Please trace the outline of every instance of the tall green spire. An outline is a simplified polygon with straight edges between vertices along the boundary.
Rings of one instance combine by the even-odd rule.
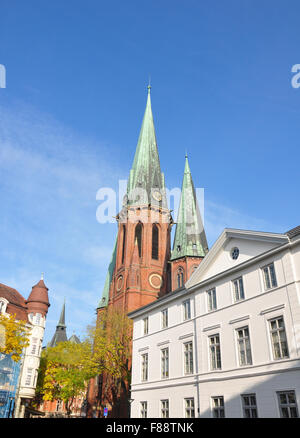
[[[198,205],[194,186],[190,169],[187,154],[185,157],[185,166],[180,199],[177,222],[171,260],[187,256],[195,256],[204,257],[208,250],[207,241]]]
[[[165,191],[165,184],[164,175],[161,171],[159,158],[155,131],[152,110],[151,106],[150,85],[148,85],[148,94],[146,107],[138,141],[135,155],[127,186],[127,203],[130,205],[141,205],[156,204],[166,208],[167,206]],[[136,197],[137,189],[142,189],[141,196]]]

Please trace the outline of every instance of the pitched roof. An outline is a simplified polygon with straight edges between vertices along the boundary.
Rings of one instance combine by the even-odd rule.
[[[27,308],[25,300],[21,294],[15,289],[1,283],[0,284],[0,297],[6,298],[8,302],[9,302],[7,308],[7,313],[14,314],[16,315],[16,319],[25,321],[27,322],[28,321],[28,317]]]
[[[177,222],[171,260],[187,256],[200,256],[204,257],[208,251],[208,246],[206,236],[201,217],[191,173],[187,155],[185,158],[185,166],[180,199]]]

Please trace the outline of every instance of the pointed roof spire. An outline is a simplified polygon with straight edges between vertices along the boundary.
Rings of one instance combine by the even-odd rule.
[[[66,327],[65,322],[65,299],[64,297],[64,301],[60,316],[58,324],[59,327]]]
[[[207,240],[200,213],[188,160],[187,153],[185,155],[185,166],[178,215],[174,241],[173,248],[171,256],[171,260],[187,256],[195,256],[204,257],[208,250]]]
[[[164,175],[161,171],[155,131],[151,103],[151,86],[149,81],[146,107],[137,145],[133,164],[130,173],[127,189],[128,203],[131,205],[139,205],[158,204],[167,209],[167,204],[166,200]],[[136,192],[140,189],[139,193]]]
[[[48,346],[53,347],[54,347],[60,342],[64,342],[68,340],[66,331],[65,318],[65,298],[64,301],[60,316],[59,321],[56,327],[56,330]]]

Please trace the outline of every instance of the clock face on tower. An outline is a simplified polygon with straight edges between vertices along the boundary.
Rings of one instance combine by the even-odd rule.
[[[161,193],[159,192],[161,191],[155,190],[152,195],[155,200],[157,201],[161,201],[162,197]]]

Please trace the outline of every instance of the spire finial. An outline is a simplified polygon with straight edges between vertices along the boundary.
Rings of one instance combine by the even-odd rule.
[[[151,87],[151,77],[149,73],[149,79],[147,89],[148,87],[148,93],[150,93]]]
[[[42,271],[41,276],[41,280],[44,280],[44,273]]]
[[[186,150],[185,148],[185,158],[188,158],[187,148]]]

